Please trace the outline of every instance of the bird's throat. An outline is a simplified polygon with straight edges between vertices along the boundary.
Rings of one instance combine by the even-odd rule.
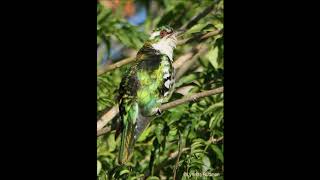
[[[176,46],[176,39],[174,38],[165,38],[167,39],[162,39],[158,42],[153,44],[152,45],[153,48],[160,51],[160,53],[165,54],[168,56],[171,61],[173,61],[173,50]]]

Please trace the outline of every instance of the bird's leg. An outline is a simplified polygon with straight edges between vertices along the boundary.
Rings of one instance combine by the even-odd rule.
[[[156,114],[154,115],[159,116],[163,113],[162,112],[160,109],[161,108],[157,108],[156,110]]]

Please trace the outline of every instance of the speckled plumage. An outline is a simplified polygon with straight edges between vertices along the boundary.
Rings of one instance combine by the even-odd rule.
[[[172,61],[166,52],[170,51],[169,47],[165,47],[165,51],[154,46],[156,44],[163,40],[161,46],[165,46],[165,42],[169,42],[167,46],[175,46],[176,39],[166,34],[166,36],[161,37],[155,36],[150,38],[139,51],[137,54],[135,63],[131,66],[123,78],[119,90],[119,109],[122,122],[122,131],[119,158],[119,163],[121,164],[125,163],[129,159],[134,147],[135,142],[143,131],[148,125],[155,112],[157,112],[161,104],[168,101],[174,89],[174,69],[172,65]],[[159,30],[163,31],[163,29],[168,30],[167,26]],[[168,39],[163,39],[166,38],[171,38],[174,40]]]

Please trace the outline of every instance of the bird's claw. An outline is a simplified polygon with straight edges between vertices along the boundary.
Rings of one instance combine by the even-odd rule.
[[[161,110],[159,109],[156,110],[156,115],[159,116],[162,114]]]

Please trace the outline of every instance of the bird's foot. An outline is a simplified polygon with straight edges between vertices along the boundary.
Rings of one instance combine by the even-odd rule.
[[[160,116],[162,113],[162,111],[158,108],[156,111],[156,116]]]

